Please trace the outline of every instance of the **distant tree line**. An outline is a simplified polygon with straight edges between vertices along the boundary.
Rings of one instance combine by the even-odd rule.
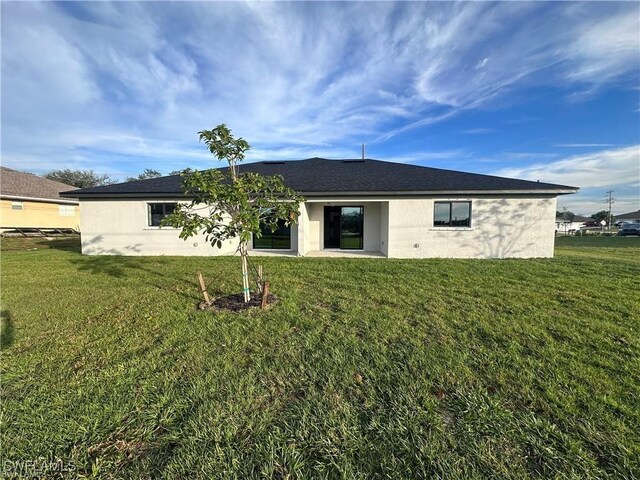
[[[608,222],[609,212],[606,210],[603,210],[591,215],[591,219],[592,218],[598,223],[599,223],[604,220],[606,222]],[[613,223],[615,218],[614,215],[611,215],[611,223]]]
[[[86,188],[107,185],[119,182],[106,174],[99,174],[90,169],[86,170],[76,170],[67,168],[65,169],[54,170],[45,174],[44,177],[52,180],[74,186],[78,188]],[[145,180],[162,176],[161,172],[153,169],[145,168],[143,172],[134,177],[127,177],[124,181],[129,182],[141,180]],[[182,171],[171,171],[170,175],[178,174]]]
[[[563,222],[570,223],[573,221],[576,215],[571,211],[567,210],[565,206],[562,211],[556,211],[556,218],[562,218]],[[589,216],[599,224],[603,219],[606,223],[608,220],[609,212],[606,210],[602,210],[598,212]],[[611,223],[613,223],[615,216],[611,214]]]

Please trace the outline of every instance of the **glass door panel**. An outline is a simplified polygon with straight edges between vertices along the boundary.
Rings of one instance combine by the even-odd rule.
[[[340,230],[341,218],[341,207],[329,206],[324,206],[324,249],[336,249],[340,248],[340,236],[341,228]]]
[[[363,207],[341,207],[340,226],[340,249],[363,249]]]

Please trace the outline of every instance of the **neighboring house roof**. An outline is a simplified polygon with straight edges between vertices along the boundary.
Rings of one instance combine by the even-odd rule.
[[[581,216],[579,215],[575,215],[571,221],[572,223],[575,222],[582,222],[593,221],[593,218]],[[564,222],[565,221],[563,217],[561,216],[556,216],[556,221],[560,222]]]
[[[32,174],[18,171],[4,167],[0,167],[0,196],[12,198],[30,198],[44,200],[59,200],[68,204],[69,200],[61,197],[59,193],[64,192],[70,193],[75,187],[70,185],[48,179]]]
[[[635,211],[619,215],[616,215],[615,218],[617,220],[622,220],[629,219],[631,220],[640,219],[640,210]]]
[[[498,192],[563,194],[577,192],[575,187],[512,179],[507,178],[374,160],[331,160],[318,158],[295,161],[266,161],[239,165],[239,172],[253,172],[265,175],[281,175],[286,185],[305,195],[325,195],[338,194],[347,195],[443,193],[456,192],[483,193]],[[72,192],[74,197],[147,196],[158,196],[181,195],[181,179],[179,174],[151,179],[83,189]],[[220,169],[227,172],[226,166]]]

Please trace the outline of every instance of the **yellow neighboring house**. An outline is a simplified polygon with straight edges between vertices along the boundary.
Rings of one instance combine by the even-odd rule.
[[[78,200],[60,197],[60,192],[74,190],[75,187],[31,174],[18,171],[0,166],[0,231],[14,229],[73,229],[79,232],[80,217]]]

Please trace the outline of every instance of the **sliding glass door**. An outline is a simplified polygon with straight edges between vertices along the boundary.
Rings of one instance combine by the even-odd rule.
[[[364,207],[347,207],[325,206],[324,213],[324,249],[352,249],[363,250],[363,231]]]
[[[270,228],[264,225],[261,225],[261,237],[254,236],[253,241],[253,249],[291,249],[291,229],[290,225],[285,225],[284,219],[283,220],[278,221],[278,228],[272,232]]]

